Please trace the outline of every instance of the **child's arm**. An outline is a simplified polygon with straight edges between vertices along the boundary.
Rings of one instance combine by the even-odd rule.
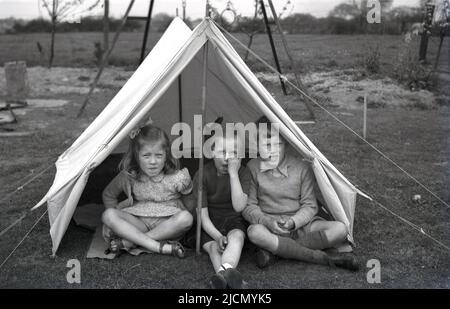
[[[240,160],[238,159],[230,159],[228,162],[228,170],[230,178],[231,194],[232,203],[233,207],[236,212],[242,212],[247,204],[247,195],[243,191],[241,183],[239,176]]]
[[[254,224],[261,224],[266,225],[268,217],[262,212],[258,204],[259,203],[257,194],[258,186],[256,178],[256,174],[249,168],[251,175],[248,186],[248,191],[247,204],[243,211],[242,210],[242,215],[249,223]]]
[[[314,183],[315,179],[312,171],[310,167],[306,168],[301,176],[301,197],[299,202],[300,204],[300,209],[292,216],[292,220],[294,224],[294,228],[297,229],[303,226],[312,220],[314,216],[318,213],[318,206],[316,198],[314,192]]]
[[[253,174],[249,184],[249,191],[247,203],[247,207],[243,210],[242,214],[245,219],[252,224],[262,224],[275,234],[282,235],[288,234],[288,232],[280,228],[278,222],[274,219],[268,216],[263,212],[258,204],[257,191],[257,183],[254,179]]]
[[[115,208],[119,209],[132,205],[128,199],[121,202],[119,202],[118,198],[122,192],[126,192],[127,184],[126,177],[123,173],[119,173],[107,186],[103,191],[102,195],[102,199],[105,206],[105,208]]]
[[[183,195],[187,195],[191,193],[193,188],[193,183],[190,176],[189,172],[187,168],[184,168],[178,172],[176,179],[176,190]]]
[[[212,238],[219,243],[220,246],[223,247],[221,239],[225,237],[217,229],[212,222],[209,216],[207,205],[207,195],[206,186],[202,183],[203,188],[202,189],[202,197],[201,220],[201,224],[204,231]],[[200,185],[199,180],[198,172],[194,175],[192,193],[189,197],[189,201],[191,202],[191,206],[193,210],[197,208],[198,194],[198,186]]]
[[[202,208],[201,213],[202,227],[207,234],[216,241],[219,241],[222,236],[223,236],[220,231],[216,228],[210,219],[207,207],[203,207],[205,208]]]

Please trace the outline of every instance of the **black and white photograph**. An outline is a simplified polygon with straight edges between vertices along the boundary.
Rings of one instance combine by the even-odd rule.
[[[0,289],[95,289],[170,290],[168,294],[155,293],[153,297],[171,305],[224,306],[248,304],[279,304],[284,290],[292,300],[301,296],[291,290],[406,289],[450,289],[450,0],[0,0]]]

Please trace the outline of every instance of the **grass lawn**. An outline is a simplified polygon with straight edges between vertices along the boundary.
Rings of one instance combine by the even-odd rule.
[[[367,284],[365,267],[358,273],[289,261],[281,261],[263,272],[256,268],[250,251],[244,252],[240,268],[252,288],[301,288],[324,287],[332,288],[421,287],[449,288],[450,278],[448,252],[385,211],[360,197],[356,209],[355,227],[356,253],[364,265],[369,259],[378,259],[381,263],[381,284],[373,285]],[[185,261],[161,255],[123,256],[113,261],[94,260],[85,258],[92,234],[87,230],[71,225],[62,242],[56,259],[49,258],[51,244],[47,217],[40,223],[0,271],[0,287],[51,287],[66,288],[73,287],[66,282],[67,260],[75,258],[81,260],[82,280],[80,287],[139,288],[203,288],[212,271],[207,256],[195,257],[193,251]],[[419,225],[427,232],[447,244],[450,221],[448,209],[437,201],[327,115],[317,110],[318,123],[314,125],[305,125],[302,129],[347,178],[393,211]],[[448,166],[450,154],[449,108],[427,111],[383,108],[369,110],[369,140],[427,185],[448,203],[450,199],[448,188],[450,177]],[[95,95],[87,116],[80,120],[75,119],[74,115],[82,100],[82,96],[76,95],[57,96],[70,100],[70,104],[58,109],[35,110],[24,115],[20,125],[24,129],[35,121],[46,121],[48,126],[31,137],[0,139],[1,175],[0,193],[4,195],[13,190],[21,178],[51,162],[65,149],[114,94],[115,90],[107,89]],[[41,198],[52,183],[54,171],[50,171],[0,206],[0,227],[4,227],[16,219],[23,210],[29,208]],[[34,213],[0,239],[0,260],[4,259],[44,210],[43,208]],[[336,114],[355,130],[361,131],[361,116],[333,107],[332,112]],[[420,204],[410,200],[415,193],[423,195]]]
[[[251,288],[450,288],[450,266],[449,251],[444,249],[385,210],[363,198],[359,198],[356,207],[354,234],[356,243],[355,254],[361,261],[362,269],[357,273],[291,261],[280,261],[262,272],[255,266],[252,250],[245,250],[239,267]],[[213,270],[206,254],[196,257],[192,250],[182,262],[174,257],[152,254],[135,257],[124,255],[112,262],[85,258],[92,236],[92,232],[71,224],[61,244],[56,259],[50,259],[51,247],[48,219],[46,216],[0,270],[0,288],[74,288],[204,288]],[[449,246],[450,216],[449,209],[438,201],[320,109],[315,108],[317,123],[300,127],[338,169],[354,184],[397,214],[418,225],[435,238]],[[50,108],[36,108],[19,115],[19,124],[9,125],[17,130],[30,130],[35,133],[30,137],[0,138],[0,198],[18,188],[25,176],[34,175],[53,162],[76,138],[104,107],[119,89],[117,85],[103,85],[94,95],[83,119],[74,118],[84,98],[82,93],[61,90],[73,81],[62,79],[47,89],[35,89],[32,98],[68,100],[68,105]],[[368,112],[368,140],[427,186],[446,202],[450,204],[450,124],[450,106],[445,104],[434,109],[402,108],[388,105],[383,108],[370,108]],[[400,36],[324,36],[290,35],[288,39],[295,52],[295,58],[300,59],[308,71],[346,70],[357,67],[371,45],[380,43],[383,75],[392,69],[401,44]],[[57,35],[57,50],[55,64],[64,67],[76,67],[93,64],[94,41],[101,41],[101,33],[73,33]],[[41,199],[51,185],[56,170],[52,169],[7,200],[0,203],[0,231]],[[45,34],[0,36],[0,62],[25,59],[29,66],[45,64],[37,52],[36,40],[47,46],[49,36]],[[137,65],[141,37],[141,33],[123,33],[113,56],[113,61],[132,69]],[[33,213],[0,238],[0,263],[4,260],[44,211],[44,207]],[[328,103],[327,108],[357,132],[362,132],[362,111],[359,107],[348,108]],[[293,97],[284,97],[276,80],[263,82],[288,112],[296,117],[305,112]],[[81,261],[81,285],[71,285],[66,282],[67,262],[75,258]],[[377,258],[381,264],[381,284],[369,284],[366,279],[366,261]],[[342,83],[331,87],[342,101],[358,90],[346,81],[345,88]],[[260,35],[255,40],[255,50],[267,59],[271,57],[266,36]],[[114,81],[121,85],[130,74],[114,68],[109,71]],[[157,41],[159,34],[151,34],[149,47]],[[261,66],[250,60],[251,67],[260,72]],[[430,60],[436,48],[433,42],[430,46]],[[440,88],[448,93],[448,79]],[[420,202],[413,202],[412,197],[421,194]],[[54,72],[64,74],[65,68],[56,68]],[[281,54],[283,65],[286,66],[286,56]],[[417,92],[410,92],[411,100]]]

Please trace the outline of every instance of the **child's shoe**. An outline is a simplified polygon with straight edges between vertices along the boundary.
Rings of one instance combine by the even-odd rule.
[[[258,268],[263,269],[274,263],[277,257],[268,251],[263,249],[258,249],[256,253],[256,264]]]
[[[233,268],[229,268],[227,269],[218,273],[222,274],[225,279],[229,289],[244,289],[247,285],[248,284],[244,281],[242,276],[240,272]]]
[[[226,289],[227,287],[227,282],[224,276],[223,275],[223,271],[222,271],[215,274],[210,278],[209,283],[210,288],[215,289]]]
[[[354,256],[339,254],[337,255],[328,255],[329,262],[330,266],[338,267],[352,271],[358,271],[360,267],[358,262],[356,258]]]

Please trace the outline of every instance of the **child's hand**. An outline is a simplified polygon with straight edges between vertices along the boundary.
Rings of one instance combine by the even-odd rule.
[[[226,236],[221,236],[218,241],[219,249],[220,252],[222,253],[225,249],[228,243],[228,240]]]
[[[289,218],[287,221],[282,219],[278,220],[278,224],[281,228],[286,230],[287,231],[291,231],[295,228],[295,224],[292,218]]]
[[[279,221],[274,219],[270,219],[268,222],[266,227],[272,232],[275,234],[283,236],[286,236],[290,234],[290,231],[288,231],[280,227],[279,222]]]
[[[118,209],[122,209],[125,208],[130,207],[133,205],[130,202],[130,200],[126,199],[122,201],[118,204],[117,208],[118,206]]]
[[[241,160],[237,158],[232,158],[228,160],[228,172],[231,176],[234,172],[234,175],[237,175],[241,164]]]

